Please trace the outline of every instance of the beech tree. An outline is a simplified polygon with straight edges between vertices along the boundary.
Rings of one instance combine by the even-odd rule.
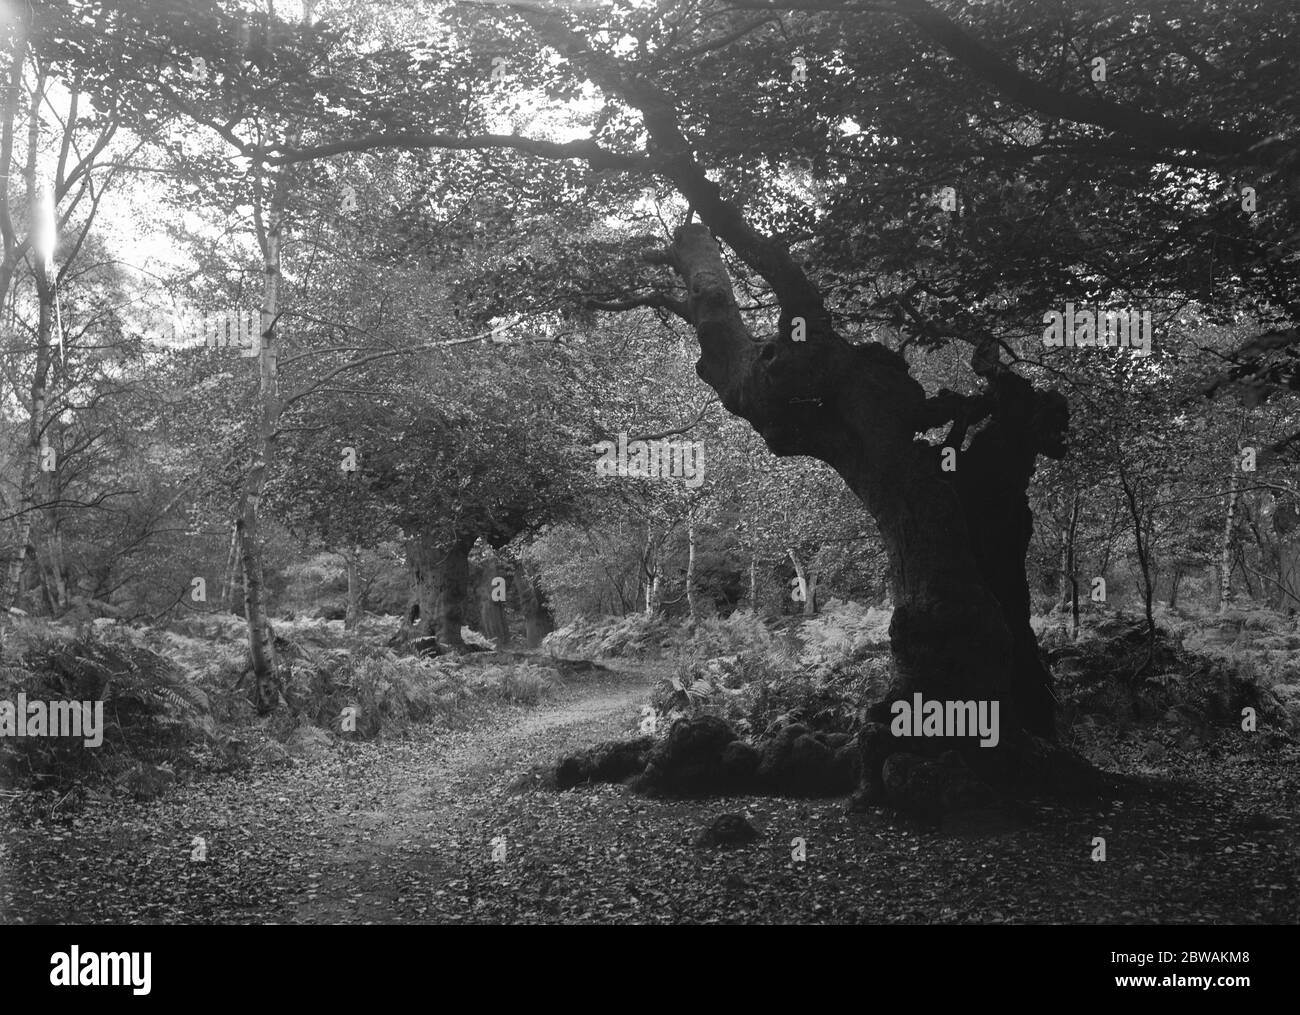
[[[1052,695],[1029,623],[1025,555],[1033,525],[1026,490],[1040,456],[1064,456],[1068,426],[1066,400],[1017,366],[1040,313],[1079,292],[1098,300],[1172,293],[1218,305],[1253,300],[1267,350],[1295,341],[1294,306],[1281,297],[1295,260],[1269,251],[1294,230],[1296,127],[1265,82],[1297,20],[1262,3],[1231,10],[1208,0],[1187,9],[1134,12],[1129,4],[1099,1],[1080,13],[906,0],[867,5],[819,0],[774,5],[754,0],[568,16],[547,4],[524,2],[460,13],[508,27],[523,77],[559,96],[588,81],[606,100],[590,138],[559,143],[537,135],[441,135],[408,128],[354,134],[312,149],[272,153],[286,163],[343,152],[396,147],[509,148],[529,157],[572,160],[674,191],[690,209],[668,245],[647,255],[677,286],[630,277],[622,299],[595,302],[604,311],[648,307],[686,320],[699,338],[698,372],[729,412],[749,422],[775,454],[810,456],[829,463],[873,514],[888,552],[895,609],[891,630],[898,696],[1000,699],[1004,726],[1002,758],[1054,736]],[[863,333],[885,319],[904,329],[909,344],[967,343],[973,390],[925,392],[903,356]],[[1215,227],[1228,231],[1217,287],[1206,288],[1196,270],[1214,256],[1200,238]],[[1242,222],[1242,182],[1249,177],[1268,198],[1250,224]],[[1056,233],[1027,238],[1017,223],[1035,205]],[[737,300],[755,282],[775,306],[775,321]],[[891,746],[867,747],[867,788],[879,789],[879,768]],[[745,133],[728,130],[725,109],[738,102],[747,109]],[[941,470],[942,447],[958,451],[956,472]],[[800,171],[811,200],[791,197]],[[935,178],[955,181],[937,201]],[[1178,202],[1152,199],[1181,185]]]

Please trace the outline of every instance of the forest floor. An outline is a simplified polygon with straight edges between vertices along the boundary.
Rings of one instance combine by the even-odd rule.
[[[844,801],[752,797],[685,801],[649,799],[609,784],[556,793],[540,775],[561,756],[605,739],[635,735],[641,706],[662,667],[618,661],[614,670],[569,675],[559,696],[536,707],[506,706],[462,731],[418,730],[401,740],[343,743],[282,767],[200,777],[151,802],[94,797],[65,812],[57,806],[0,823],[0,923],[840,923],[847,922],[1040,923],[1294,923],[1300,921],[1300,806],[1296,747],[1260,754],[1228,738],[1206,755],[1172,755],[1159,773],[1105,805],[1038,804],[1012,823],[935,831],[883,811],[849,814]],[[702,850],[691,843],[701,828],[725,812],[747,812],[760,840],[734,850]],[[1116,771],[1143,770],[1136,745],[1113,749]],[[1093,860],[1095,836],[1105,838],[1106,860]],[[806,860],[793,859],[795,838],[803,839]]]

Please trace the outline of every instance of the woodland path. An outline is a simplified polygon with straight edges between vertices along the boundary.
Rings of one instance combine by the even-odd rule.
[[[741,799],[653,800],[608,784],[555,793],[539,778],[563,753],[635,732],[649,690],[668,665],[614,661],[610,670],[569,675],[559,696],[535,707],[506,706],[462,731],[418,728],[403,741],[343,743],[293,765],[197,779],[150,803],[94,799],[76,811],[0,824],[0,922],[426,923],[1059,922],[1145,923],[1300,922],[1300,810],[1296,748],[1257,756],[1228,739],[1212,759],[1180,759],[1122,800],[1083,808],[1048,804],[1003,827],[928,829],[884,812],[847,814],[842,800]],[[719,813],[745,810],[759,832],[759,842],[737,851],[700,850],[691,845],[695,833]],[[1142,742],[1114,746],[1116,769],[1138,768]],[[1107,861],[1091,860],[1095,835],[1107,839]],[[194,836],[205,838],[207,860],[191,859]],[[492,839],[505,836],[506,860],[494,862]],[[791,858],[795,837],[805,840],[806,861]]]

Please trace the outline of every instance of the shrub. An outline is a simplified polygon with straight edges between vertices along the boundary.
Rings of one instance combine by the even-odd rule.
[[[17,627],[0,652],[0,699],[15,701],[20,692],[29,700],[103,702],[103,743],[91,749],[78,737],[6,737],[0,740],[0,770],[20,781],[47,781],[57,785],[105,779],[124,779],[146,767],[192,763],[194,750],[215,733],[210,704],[203,690],[162,654],[113,633],[71,635],[51,625],[28,624]]]
[[[342,731],[345,707],[355,707],[356,734],[367,738],[404,728],[412,723],[435,721],[447,726],[457,725],[464,717],[473,694],[457,660],[450,657],[399,656],[388,648],[360,645],[353,650],[331,649],[307,652],[291,663],[284,693],[292,711],[320,727]]]
[[[602,618],[594,621],[580,616],[564,627],[547,635],[542,644],[546,651],[553,655],[582,658],[617,657],[654,657],[683,639],[683,633],[663,617],[637,613],[621,617]]]
[[[515,665],[493,666],[485,668],[477,679],[477,687],[502,700],[533,705],[556,692],[561,684],[551,671],[536,665],[525,663]]]
[[[798,632],[804,646],[799,660],[801,665],[817,673],[829,675],[836,667],[859,662],[870,654],[888,650],[888,628],[893,611],[876,607],[864,608],[856,603],[831,599],[823,609],[821,614],[804,622]]]
[[[705,658],[751,652],[776,651],[784,640],[777,635],[751,610],[738,610],[725,618],[707,618],[698,623],[684,646],[685,650],[694,655]]]
[[[728,722],[741,734],[764,737],[786,726],[800,722],[822,732],[851,732],[857,729],[860,708],[884,695],[891,669],[888,656],[880,651],[853,662],[838,661],[835,666],[812,671],[802,663],[794,648],[779,641],[772,646],[709,659],[687,654],[679,657],[671,675],[660,682],[652,692],[651,703],[668,721],[684,715],[714,715]]]
[[[317,726],[341,732],[346,707],[355,707],[356,736],[370,738],[402,730],[415,723],[432,723],[451,728],[464,725],[484,698],[534,704],[553,694],[561,684],[549,669],[529,663],[488,666],[480,669],[452,656],[422,657],[402,656],[385,647],[361,646],[349,652],[335,649],[309,653],[292,663],[285,692],[292,713]]]

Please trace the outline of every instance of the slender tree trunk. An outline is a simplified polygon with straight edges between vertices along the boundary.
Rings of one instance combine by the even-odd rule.
[[[1154,585],[1152,574],[1149,530],[1144,534],[1143,515],[1134,490],[1129,481],[1123,459],[1119,457],[1119,474],[1128,505],[1133,525],[1136,552],[1143,584],[1143,601],[1148,637],[1148,656],[1140,672],[1150,664],[1154,652],[1156,629],[1153,613]]]
[[[803,595],[802,608],[801,612],[806,616],[816,615],[816,593],[817,577],[816,573],[808,573],[792,549],[788,549],[788,554],[795,569],[800,591]]]
[[[796,591],[801,603],[801,612],[806,612],[807,588],[807,583],[802,565],[795,554],[793,548],[787,548],[787,552],[792,562],[796,575]]]
[[[45,413],[46,387],[49,368],[47,302],[42,298],[40,310],[42,317],[38,327],[36,359],[30,391],[30,413],[15,506],[13,555],[4,571],[4,584],[0,588],[0,614],[13,606],[21,596],[23,570],[29,542],[32,520],[31,507],[39,460],[39,441]],[[11,23],[9,72],[4,95],[3,120],[0,124],[0,165],[7,174],[12,163],[15,133],[23,92],[33,8],[20,4],[9,12]],[[19,242],[11,216],[6,185],[0,203],[0,232],[3,242],[3,257],[0,261],[0,304],[10,305],[10,290],[17,267],[27,247]],[[28,208],[34,208],[34,178],[36,150],[29,145],[27,191]]]
[[[238,530],[232,525],[231,532],[231,538],[220,590],[219,601],[223,609],[229,612],[233,612],[233,587],[238,563]]]
[[[62,516],[57,503],[63,496],[62,473],[65,463],[59,458],[55,470],[45,473],[47,494],[43,498],[52,505],[43,512],[46,552],[48,564],[46,580],[49,584],[54,615],[61,615],[69,606],[63,543]],[[46,441],[50,440],[51,434],[61,437],[61,428],[57,428],[52,425],[46,432]],[[60,450],[65,442],[58,440]]]
[[[751,556],[749,582],[749,587],[750,609],[757,613],[756,569],[757,553],[752,553]]]
[[[1176,566],[1172,577],[1170,593],[1168,604],[1171,611],[1177,607],[1177,599],[1180,583],[1183,577],[1183,571],[1180,566]]]
[[[344,554],[347,588],[347,599],[344,625],[346,631],[355,631],[360,623],[361,615],[361,583],[359,571],[360,561],[360,547],[354,545],[348,547]]]
[[[48,384],[53,362],[52,339],[55,322],[54,289],[42,267],[37,266],[37,282],[39,313],[35,351],[36,359],[29,391],[30,405],[21,476],[15,510],[20,512],[15,523],[15,552],[9,562],[4,589],[0,593],[0,608],[15,605],[32,529],[37,513],[34,507],[41,473],[42,449],[47,424]]]
[[[260,416],[257,442],[249,470],[245,474],[237,515],[238,536],[244,585],[244,600],[254,684],[254,703],[260,715],[274,710],[282,699],[264,578],[263,548],[259,517],[260,501],[276,457],[280,419],[284,406],[280,390],[278,356],[280,339],[277,324],[281,312],[280,297],[286,207],[293,179],[291,167],[283,167],[272,175],[269,195],[265,195],[265,181],[260,172],[254,178],[253,215],[263,263],[264,285],[258,351]],[[301,134],[293,129],[285,139],[290,148],[297,146]],[[310,26],[310,14],[304,7],[304,23]]]
[[[274,323],[278,312],[281,263],[283,184],[282,179],[261,235],[264,261],[264,298],[260,321],[262,333],[259,355],[259,374],[261,414],[257,444],[251,468],[246,474],[238,512],[239,544],[244,585],[244,602],[253,675],[254,703],[259,714],[267,714],[277,707],[281,699],[272,626],[270,622],[264,578],[264,566],[259,514],[260,501],[276,450],[278,423],[281,410],[278,375],[278,344]]]
[[[1230,463],[1228,502],[1219,550],[1218,613],[1223,616],[1231,605],[1231,579],[1233,568],[1233,543],[1240,490],[1238,456],[1234,454]]]
[[[63,545],[63,536],[57,512],[51,512],[50,534],[47,540],[49,559],[50,576],[53,583],[53,596],[56,606],[56,612],[61,612],[68,606],[69,600],[66,578]]]
[[[695,587],[696,567],[696,531],[695,518],[693,512],[688,515],[688,558],[686,576],[686,595],[690,620],[694,623],[698,620],[698,612]]]
[[[646,587],[646,599],[645,614],[652,617],[657,610],[660,599],[660,581],[661,571],[660,562],[657,555],[653,558],[651,575]]]
[[[652,525],[647,519],[646,535],[640,560],[637,581],[637,590],[636,599],[640,600],[644,595],[644,613],[650,613],[650,583],[653,575],[652,558]]]
[[[248,631],[251,670],[253,682],[253,701],[260,715],[268,713],[279,704],[280,698],[275,666],[274,636],[267,617],[260,543],[259,520],[253,495],[246,492],[241,501],[237,527],[243,563],[244,613]]]
[[[1079,587],[1076,562],[1076,540],[1077,526],[1080,515],[1080,495],[1076,492],[1072,501],[1071,516],[1067,539],[1068,556],[1067,561],[1067,572],[1070,588],[1071,632],[1072,640],[1078,640],[1080,614],[1079,597]]]
[[[13,158],[14,137],[23,90],[23,79],[27,69],[27,59],[31,27],[30,20],[34,9],[27,5],[14,5],[6,12],[11,24],[11,46],[8,63],[8,79],[5,83],[3,117],[0,127],[0,170],[8,174]],[[3,241],[3,258],[0,262],[0,303],[8,302],[13,278],[23,254],[12,222],[5,186],[0,205],[0,235]],[[35,150],[29,152],[29,169],[35,165]],[[29,178],[29,201],[33,189]]]

